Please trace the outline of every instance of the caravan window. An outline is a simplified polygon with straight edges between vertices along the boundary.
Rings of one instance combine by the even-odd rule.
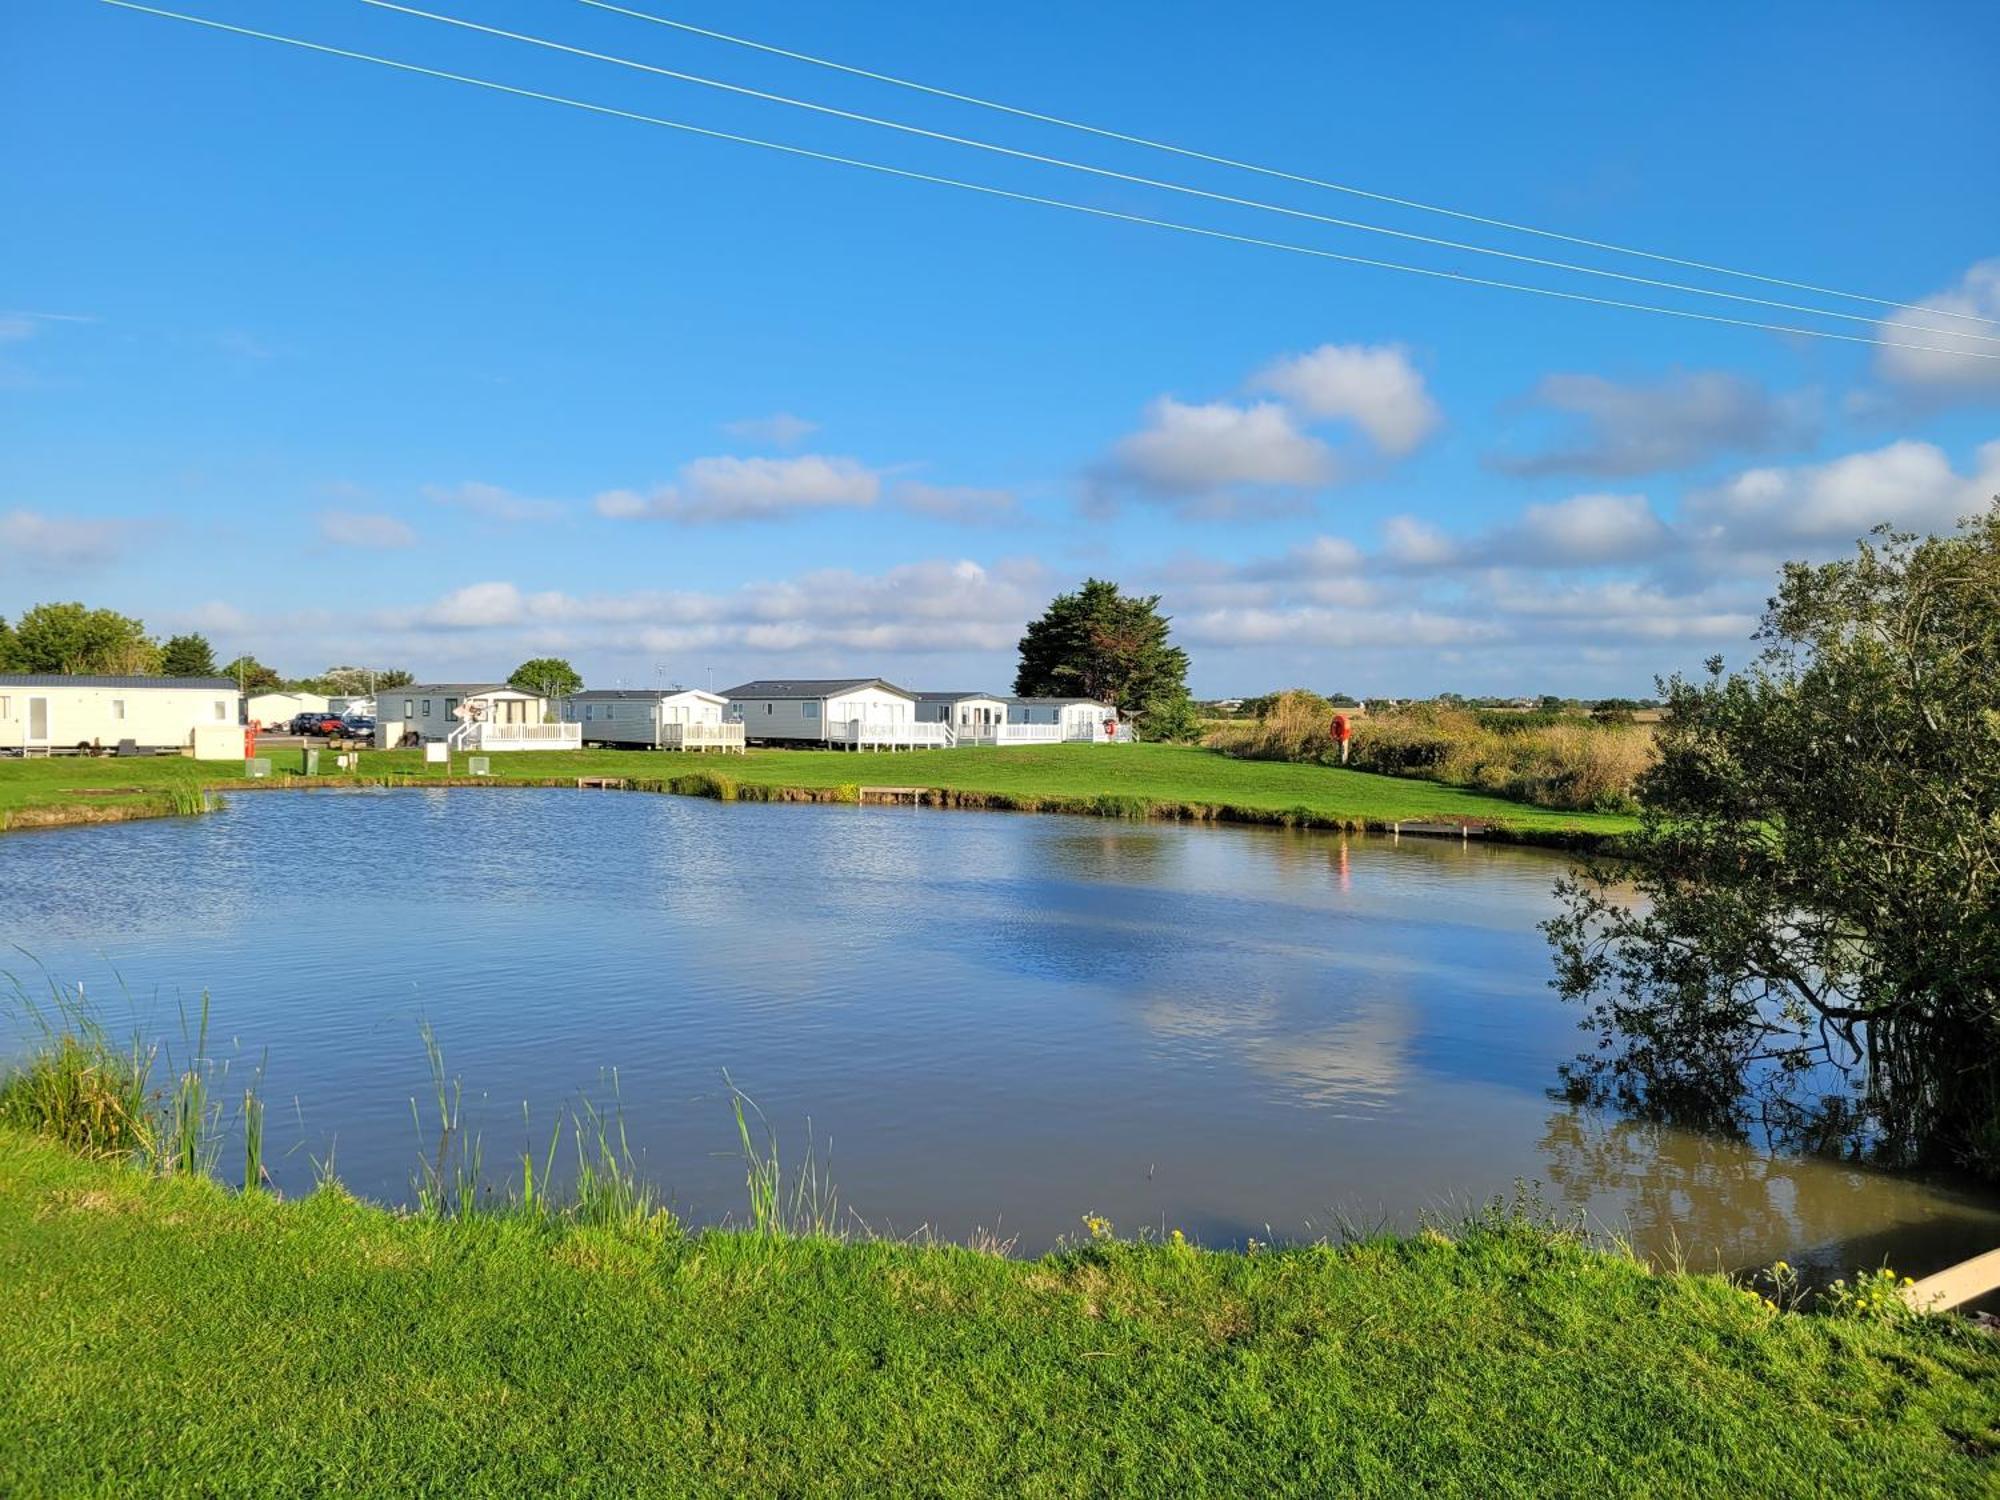
[[[433,708],[433,700],[429,699],[424,699],[422,706],[423,716],[427,719],[432,716]]]
[[[111,716],[114,720],[123,721],[126,717],[126,699],[110,699]]]
[[[820,705],[818,701],[808,700],[801,704],[802,717],[807,720],[817,720],[820,715]]]
[[[402,711],[404,719],[414,717],[414,699],[404,699]]]
[[[228,720],[228,703],[224,700],[215,700],[213,704],[213,711],[214,719],[220,723]]]

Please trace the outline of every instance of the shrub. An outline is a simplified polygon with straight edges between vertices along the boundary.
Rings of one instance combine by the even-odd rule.
[[[1418,704],[1384,713],[1354,716],[1349,765],[1357,769],[1465,786],[1546,807],[1575,810],[1628,811],[1633,807],[1633,785],[1653,759],[1653,730],[1643,725],[1594,721],[1581,715],[1544,712],[1517,714],[1483,712],[1441,704]],[[1265,712],[1255,721],[1220,725],[1206,738],[1208,746],[1240,757],[1339,764],[1338,748],[1327,732],[1336,706],[1315,693],[1295,689],[1258,702]]]

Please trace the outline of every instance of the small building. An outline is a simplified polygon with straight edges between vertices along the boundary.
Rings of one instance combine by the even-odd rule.
[[[194,750],[199,729],[205,752],[226,744],[232,756],[242,754],[242,698],[232,679],[40,674],[0,674],[0,753],[19,755],[119,749],[122,745],[147,752]]]
[[[913,748],[948,744],[951,738],[947,725],[917,722],[917,696],[880,678],[861,679],[759,679],[726,689],[728,717],[743,725],[746,740],[770,744],[829,745],[845,748]]]
[[[1068,742],[1104,743],[1129,738],[1129,730],[1119,721],[1116,706],[1086,698],[1054,697],[1014,697],[1007,700],[1009,725],[1025,729],[1053,729],[1055,733],[1045,733],[1036,737]]]
[[[969,692],[917,692],[917,721],[949,724],[960,738],[992,738],[992,731],[1008,721],[1008,700],[1002,696],[973,691]]]
[[[266,727],[286,725],[296,715],[309,712],[326,714],[332,711],[329,698],[319,694],[299,691],[272,691],[250,695],[244,703],[245,723]]]
[[[744,729],[726,718],[727,701],[722,695],[702,690],[675,687],[648,689],[594,689],[573,693],[562,702],[562,722],[577,725],[584,744],[669,749],[743,749]]]
[[[376,745],[385,748],[439,741],[470,751],[579,748],[582,740],[576,726],[551,719],[548,699],[502,683],[435,683],[412,685],[377,693]]]

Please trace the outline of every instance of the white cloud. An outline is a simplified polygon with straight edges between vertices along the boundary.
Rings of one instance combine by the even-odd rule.
[[[1441,423],[1441,414],[1405,349],[1398,345],[1377,346],[1325,344],[1303,355],[1280,358],[1254,376],[1251,388],[1280,396],[1304,415],[1316,421],[1347,420],[1361,429],[1382,452],[1400,456],[1415,450]]]
[[[21,310],[0,310],[0,343],[24,341],[34,337],[51,323],[88,323],[96,321],[91,317],[71,314],[49,313]]]
[[[2000,442],[1990,442],[1978,449],[1972,474],[1960,476],[1942,450],[1929,443],[1905,440],[1820,465],[1755,468],[1691,497],[1683,509],[1684,527],[1692,543],[1709,551],[1762,553],[1810,542],[1846,543],[1882,523],[1920,531],[1949,530],[1964,516],[1982,508],[2000,486]]]
[[[321,539],[335,545],[371,550],[394,550],[415,545],[417,537],[413,529],[399,518],[385,514],[330,510],[319,514],[318,528]]]
[[[1584,494],[1556,502],[1527,505],[1518,526],[1503,534],[1504,549],[1523,561],[1538,561],[1548,565],[1585,565],[1639,561],[1655,556],[1669,541],[1668,530],[1644,496],[1629,494]]]
[[[474,629],[518,625],[528,618],[528,601],[519,588],[510,582],[494,581],[467,585],[451,591],[421,611],[416,618],[418,623],[448,629]]]
[[[477,481],[466,481],[451,485],[428,485],[422,490],[426,497],[438,505],[461,509],[488,521],[511,524],[550,521],[560,518],[567,513],[567,507],[558,501],[525,497],[495,485]]]
[[[0,514],[0,564],[8,561],[42,567],[85,567],[107,563],[117,555],[131,526],[127,522],[51,516],[21,507]]]
[[[1519,455],[1495,454],[1489,461],[1500,470],[1521,475],[1578,474],[1619,477],[1691,467],[1723,453],[1761,454],[1812,441],[1816,426],[1817,393],[1775,397],[1753,382],[1725,372],[1675,372],[1654,381],[1624,384],[1592,374],[1554,374],[1542,379],[1532,396],[1534,404],[1572,419],[1554,443],[1541,451]]]
[[[631,652],[670,653],[700,648],[782,657],[815,652],[924,655],[957,651],[1001,652],[1013,647],[1026,620],[1046,601],[1041,564],[1023,559],[984,565],[963,559],[924,561],[868,575],[845,569],[818,570],[785,580],[760,581],[729,592],[657,591],[581,596],[556,591],[530,592],[507,580],[462,586],[417,609],[381,612],[371,623],[377,631],[503,635],[518,645],[532,640]]]
[[[1876,369],[1886,380],[1937,395],[1959,395],[2000,390],[2000,344],[1982,341],[2000,335],[2000,327],[1991,322],[1970,322],[1968,318],[2000,320],[2000,257],[1973,264],[1955,285],[1918,302],[1922,312],[1901,311],[1879,323],[1877,335],[1900,343],[1930,346],[1930,351],[1912,348],[1883,348],[1876,355]]]
[[[1182,502],[1223,497],[1247,487],[1297,490],[1331,483],[1336,471],[1332,453],[1322,441],[1300,430],[1289,410],[1275,402],[1187,404],[1162,396],[1149,406],[1146,426],[1118,441],[1103,477],[1116,486]]]
[[[1016,498],[1009,490],[968,486],[940,486],[907,480],[895,487],[894,499],[899,506],[915,514],[966,524],[1000,524],[1015,519],[1018,511]]]
[[[599,514],[614,518],[654,517],[688,523],[765,519],[803,511],[867,507],[875,504],[881,489],[880,474],[849,457],[804,455],[786,459],[719,456],[696,459],[682,467],[675,482],[643,494],[630,490],[613,490],[596,497]]]
[[[1459,560],[1460,550],[1458,544],[1439,528],[1416,517],[1403,515],[1390,518],[1383,526],[1385,557],[1392,563],[1411,568],[1432,568],[1449,566]]]
[[[793,448],[820,429],[820,424],[796,416],[787,412],[779,412],[763,417],[734,421],[724,424],[723,432],[740,440],[788,449]]]

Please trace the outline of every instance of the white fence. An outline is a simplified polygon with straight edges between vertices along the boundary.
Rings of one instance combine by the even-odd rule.
[[[582,726],[574,723],[530,724],[477,722],[464,724],[452,732],[447,742],[452,750],[478,753],[537,750],[580,750],[582,743]]]
[[[828,724],[826,734],[827,743],[858,749],[889,749],[952,748],[959,740],[948,724],[895,720],[873,721],[855,719],[839,724]]]
[[[745,751],[745,728],[741,722],[721,723],[668,723],[660,726],[660,744],[663,749],[704,752],[710,750],[740,753]]]

